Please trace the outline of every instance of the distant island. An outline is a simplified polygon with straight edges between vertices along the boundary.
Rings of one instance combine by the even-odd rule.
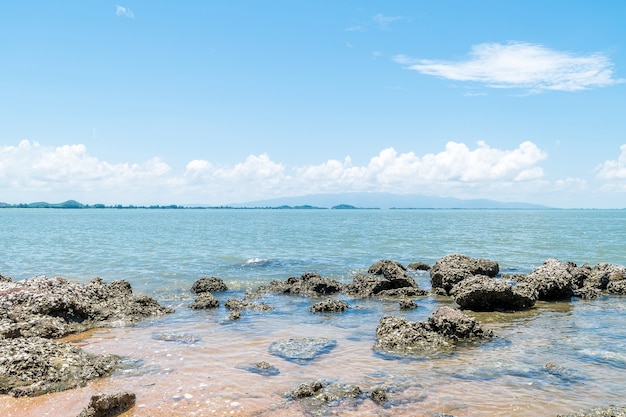
[[[173,204],[169,205],[128,205],[84,204],[74,200],[70,200],[60,203],[36,202],[30,203],[10,204],[0,202],[0,208],[39,208],[62,209],[208,209],[242,209],[311,210],[330,209],[343,210],[386,209],[549,209],[550,207],[541,205],[521,202],[502,202],[485,199],[474,199],[466,200],[448,197],[429,196],[414,194],[403,195],[387,193],[342,193],[340,194],[320,194],[278,198],[215,206],[198,204],[182,205]]]

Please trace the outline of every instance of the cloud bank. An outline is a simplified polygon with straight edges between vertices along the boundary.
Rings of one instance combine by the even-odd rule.
[[[365,165],[354,165],[349,155],[343,160],[330,160],[314,165],[288,167],[272,160],[267,154],[251,155],[237,165],[223,166],[201,159],[192,160],[178,172],[161,159],[153,158],[144,163],[130,163],[112,164],[89,154],[84,144],[51,147],[24,140],[16,146],[0,147],[0,201],[14,203],[46,200],[52,202],[74,199],[90,204],[195,204],[220,205],[280,197],[322,193],[366,192],[371,191],[404,194],[424,194],[465,198],[489,198],[499,200],[522,201],[524,197],[545,189],[548,182],[541,164],[548,155],[533,142],[527,141],[512,149],[497,149],[481,141],[473,149],[463,143],[449,141],[440,152],[420,155],[413,152],[399,153],[393,148],[383,149]],[[622,191],[626,191],[626,145],[622,145],[619,159],[606,161],[597,168],[597,177],[611,184],[621,184]],[[582,182],[569,178],[552,183],[553,190],[568,188]]]
[[[394,56],[395,61],[423,74],[458,81],[477,82],[492,88],[519,88],[535,93],[547,90],[570,91],[577,91],[623,83],[626,80],[614,78],[613,65],[609,58],[603,53],[595,53],[587,55],[581,55],[554,50],[541,45],[519,42],[502,43],[483,43],[472,47],[467,59],[459,61],[442,61],[412,58],[405,55]]]

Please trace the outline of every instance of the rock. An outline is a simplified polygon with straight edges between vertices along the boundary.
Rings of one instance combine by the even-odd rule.
[[[290,277],[284,282],[272,280],[269,285],[259,287],[257,293],[281,293],[294,295],[313,296],[317,296],[330,295],[338,293],[342,290],[343,285],[338,281],[323,277],[316,273],[305,273],[298,277]]]
[[[225,304],[225,308],[229,310],[239,311],[244,310],[267,311],[271,311],[275,308],[265,303],[258,303],[250,301],[245,299],[241,300],[233,299],[228,299]]]
[[[626,417],[626,406],[611,405],[607,407],[599,407],[579,413],[570,414],[564,415],[559,415],[556,417]]]
[[[443,350],[448,350],[454,347],[453,341],[444,337],[431,329],[426,322],[411,322],[401,317],[387,316],[380,319],[379,323],[376,330],[376,336],[377,340],[374,346],[375,350],[392,351],[400,353],[419,353],[424,351]]]
[[[437,309],[428,319],[428,324],[432,330],[448,338],[458,341],[463,340],[482,339],[494,337],[492,331],[483,328],[478,321],[459,310],[444,306]]]
[[[280,374],[280,371],[274,366],[264,361],[253,363],[251,364],[241,365],[237,367],[239,369],[246,370],[246,371],[262,375],[263,376],[275,376]]]
[[[241,317],[241,312],[238,310],[234,310],[229,313],[229,319],[233,321],[239,320]]]
[[[519,280],[537,291],[538,300],[550,301],[567,300],[571,298],[574,294],[574,290],[582,285],[586,276],[581,268],[577,268],[575,264],[568,262],[563,262],[553,259],[548,259],[541,266],[535,269],[529,274]]]
[[[272,343],[269,349],[269,353],[287,360],[301,364],[305,364],[322,355],[330,352],[338,343],[334,340],[321,337],[317,338],[309,337],[304,338],[293,338],[281,340]]]
[[[456,342],[485,339],[492,337],[493,333],[489,330],[483,328],[477,321],[458,310],[447,307],[440,307],[430,316],[427,322],[412,322],[400,317],[388,316],[380,319],[376,332],[377,341],[374,347],[376,350],[391,351],[410,354],[437,351],[445,351],[455,348]]]
[[[289,396],[295,399],[299,399],[303,398],[312,397],[318,394],[323,388],[323,384],[319,381],[312,381],[314,382],[304,383],[300,384],[297,388],[293,389],[290,393]]]
[[[391,278],[381,275],[373,275],[358,274],[353,278],[353,282],[344,287],[344,293],[350,296],[359,298],[372,297],[405,297],[420,296],[428,294],[428,292],[420,289],[412,278],[403,273],[402,275],[398,275],[388,274]]]
[[[0,282],[10,282],[12,281],[11,277],[3,275],[4,274],[0,274]]]
[[[620,265],[606,264],[600,264],[592,269],[590,281],[598,280],[602,283],[606,283],[605,288],[607,292],[614,294],[626,295],[626,267]]]
[[[470,277],[476,275],[485,275],[489,277],[495,277],[499,272],[499,266],[497,262],[485,259],[471,257],[459,254],[451,254],[443,257],[436,261],[430,271],[431,284],[434,290],[444,295],[448,295],[453,286]]]
[[[429,264],[422,262],[414,262],[407,265],[407,269],[409,270],[418,271],[427,271],[431,269],[431,267]]]
[[[463,309],[467,309],[475,311],[517,311],[530,309],[535,304],[537,297],[536,291],[524,284],[514,286],[502,280],[488,277],[483,275],[477,275],[470,278],[465,279],[454,286],[450,292],[455,298],[455,302]]]
[[[38,337],[20,338],[0,339],[0,394],[6,394],[17,397],[24,396],[34,396],[83,386],[90,380],[111,374],[120,361],[119,357],[112,355],[95,355],[87,353],[75,346]]]
[[[192,309],[214,309],[219,307],[219,301],[214,295],[209,292],[201,292],[197,297],[193,303],[188,306]]]
[[[334,300],[329,299],[324,301],[319,302],[310,307],[310,312],[323,312],[340,313],[344,311],[349,308],[349,304],[346,301]]]
[[[390,280],[402,279],[406,277],[406,268],[400,263],[395,261],[389,260],[380,260],[369,267],[368,273],[376,275],[381,275]]]
[[[135,393],[121,392],[114,394],[102,394],[94,395],[91,397],[89,405],[82,410],[78,417],[115,417],[134,407],[136,400]]]
[[[381,405],[387,402],[388,398],[386,391],[382,388],[376,388],[371,392],[370,396],[373,401],[378,404]]]
[[[412,310],[417,308],[419,306],[412,300],[400,300],[399,305],[400,309],[403,310]]]
[[[203,277],[198,280],[193,284],[191,288],[191,292],[197,293],[212,292],[210,293],[227,291],[228,287],[221,278],[213,277]]]
[[[183,344],[194,344],[200,341],[201,339],[200,337],[191,333],[167,332],[154,332],[152,335],[152,339]]]

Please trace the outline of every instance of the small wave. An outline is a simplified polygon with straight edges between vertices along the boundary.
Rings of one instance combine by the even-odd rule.
[[[262,266],[269,265],[275,262],[277,262],[270,259],[256,258],[251,258],[253,259],[248,259],[244,264],[244,265],[249,266]]]

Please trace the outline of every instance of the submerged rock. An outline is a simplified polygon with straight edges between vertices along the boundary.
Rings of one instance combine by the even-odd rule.
[[[537,299],[537,291],[525,284],[513,285],[503,280],[492,278],[482,275],[477,275],[466,279],[455,285],[450,292],[454,297],[457,304],[463,309],[467,309],[475,311],[512,311],[527,310],[534,306]]]
[[[419,262],[414,262],[407,265],[407,270],[427,271],[431,269],[430,265],[426,263],[418,261]]]
[[[94,355],[85,352],[81,349],[72,345],[38,337],[22,338],[0,339],[0,393],[17,397],[22,396],[34,396],[83,386],[90,380],[111,374],[120,361],[119,357],[112,355]]]
[[[241,365],[236,368],[240,369],[245,370],[249,372],[258,374],[264,376],[275,376],[280,374],[280,371],[274,366],[269,363],[264,361],[254,363],[250,364]]]
[[[440,307],[432,314],[426,322],[412,322],[400,317],[388,316],[380,319],[376,332],[377,341],[374,348],[380,350],[394,351],[400,353],[416,353],[449,350],[455,348],[456,342],[463,341],[478,340],[492,337],[493,333],[489,330],[483,328],[478,321],[468,316],[459,310],[448,307]]]
[[[212,292],[210,293],[227,291],[228,288],[224,281],[220,278],[214,277],[203,277],[196,281],[192,286],[190,290],[195,293],[199,293]]]
[[[287,360],[301,364],[306,364],[324,354],[329,353],[338,343],[334,340],[321,337],[317,338],[309,337],[304,338],[293,338],[281,340],[272,343],[269,348],[269,353]]]
[[[559,415],[556,417],[626,417],[626,406],[620,405],[611,405],[607,407],[599,407],[588,410],[583,412],[571,414],[563,415]]]
[[[476,275],[485,275],[489,277],[495,277],[499,272],[499,265],[497,262],[480,258],[473,258],[465,255],[457,254],[449,254],[436,261],[430,271],[431,284],[434,290],[444,295],[448,295],[453,286],[466,279]]]
[[[403,310],[412,310],[417,308],[419,306],[412,300],[400,300],[399,305],[400,309]]]
[[[135,393],[122,392],[114,394],[102,394],[94,395],[91,397],[89,405],[82,410],[78,417],[115,417],[134,407],[136,401],[136,397]]]
[[[228,299],[225,304],[225,308],[229,310],[238,311],[244,310],[265,311],[271,311],[275,308],[265,303],[259,303],[250,301],[246,299],[239,300],[235,299]]]

